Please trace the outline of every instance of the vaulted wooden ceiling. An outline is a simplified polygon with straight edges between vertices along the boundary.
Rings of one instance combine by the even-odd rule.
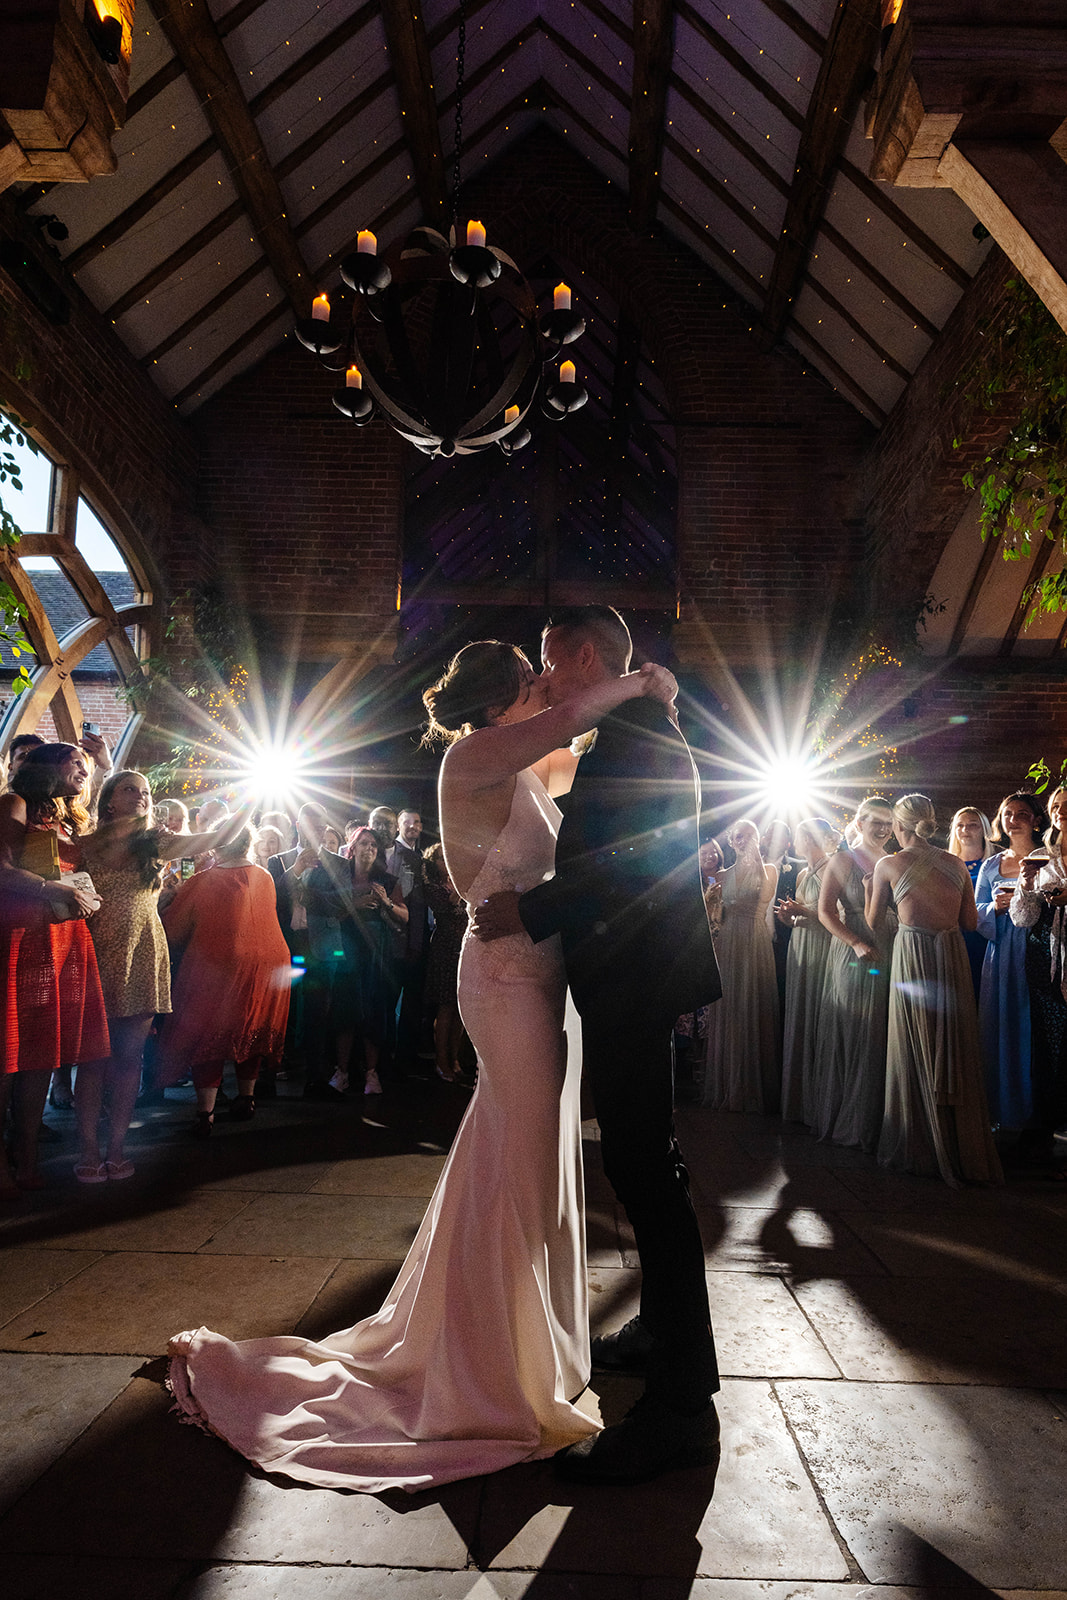
[[[634,228],[660,227],[695,250],[752,309],[765,346],[784,339],[876,425],[885,418],[985,255],[967,208],[948,190],[891,189],[868,178],[863,93],[878,48],[879,0],[467,0],[464,169],[472,174],[545,121],[628,197]],[[189,413],[280,341],[365,226],[392,240],[424,218],[444,222],[452,154],[459,8],[450,0],[141,0],[137,7],[127,125],[117,137],[118,173],[85,185],[29,186],[20,201],[33,215],[56,215],[70,231],[60,250],[67,269],[182,413]],[[634,358],[613,326],[602,332],[605,369]]]

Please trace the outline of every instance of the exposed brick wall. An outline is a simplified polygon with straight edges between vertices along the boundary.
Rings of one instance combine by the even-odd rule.
[[[76,683],[79,700],[86,720],[97,724],[110,749],[114,749],[129,719],[129,704],[116,690],[114,686],[106,683]],[[41,719],[35,731],[44,739],[51,740],[58,738],[53,718],[49,710]]]
[[[330,398],[335,381],[292,336],[253,370],[237,378],[193,416],[192,427],[200,449],[199,509],[218,536],[220,578],[281,651],[295,633],[301,659],[329,659],[367,648],[388,661],[394,650],[403,494],[404,442],[381,422],[358,428],[333,411]]]

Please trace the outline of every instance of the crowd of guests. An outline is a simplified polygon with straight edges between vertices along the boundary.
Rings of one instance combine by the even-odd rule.
[[[456,998],[457,968],[468,913],[449,879],[439,844],[423,852],[420,814],[381,807],[337,826],[320,804],[303,805],[295,819],[210,797],[191,814],[184,801],[154,798],[143,773],[113,769],[104,741],[88,732],[80,746],[19,735],[9,752],[6,792],[0,795],[0,968],[5,986],[0,1039],[0,1199],[44,1186],[37,1165],[45,1101],[74,1108],[80,1147],[74,1175],[84,1185],[124,1180],[135,1171],[124,1147],[137,1099],[191,1081],[198,1102],[193,1134],[210,1137],[226,1065],[233,1064],[237,1093],[226,1104],[235,1121],[253,1117],[257,1095],[275,1094],[278,1076],[303,1077],[303,1094],[312,1099],[344,1100],[349,1088],[380,1094],[385,1073],[401,1078],[415,1066],[431,1033],[436,1071],[446,1082],[458,1081],[463,1033]]]
[[[1034,793],[1007,795],[992,822],[974,806],[957,810],[943,839],[928,797],[866,797],[842,835],[825,818],[807,818],[794,832],[777,822],[762,836],[749,819],[736,821],[723,841],[702,849],[705,895],[723,977],[723,1000],[704,1018],[703,1102],[721,1110],[768,1114],[806,1125],[817,1138],[871,1152],[884,1167],[944,1178],[949,1183],[1002,1181],[1000,1152],[1063,1177],[1054,1161],[1056,1132],[1067,1125],[1067,789],[1054,791],[1046,814]],[[691,1039],[694,1019],[682,1019],[682,1032]]]
[[[25,735],[13,741],[0,813],[0,958],[7,1002],[0,1017],[0,1122],[11,1127],[0,1153],[0,1198],[42,1186],[36,1162],[46,1095],[76,1111],[79,1182],[121,1181],[134,1173],[124,1145],[138,1097],[191,1081],[198,1105],[193,1133],[210,1137],[228,1063],[237,1077],[227,1115],[247,1120],[280,1079],[302,1079],[304,1097],[328,1102],[373,1093],[415,1071],[430,1045],[439,1078],[460,1081],[463,1034],[455,989],[468,910],[450,881],[440,844],[425,848],[419,811],[381,807],[342,822],[311,801],[293,817],[208,798],[192,813],[179,799],[154,800],[143,773],[113,770],[104,742],[89,732],[80,746]],[[706,903],[723,975],[723,1001],[678,1024],[679,1064],[709,1108],[777,1116],[807,1126],[817,1138],[868,1151],[884,1166],[959,1181],[1001,1181],[997,1139],[1016,1159],[1053,1168],[1055,1134],[1067,1121],[1067,789],[1056,789],[1045,812],[1033,793],[1007,795],[992,822],[974,806],[957,811],[943,840],[926,796],[866,797],[842,834],[824,817],[760,829],[746,817],[700,850]]]

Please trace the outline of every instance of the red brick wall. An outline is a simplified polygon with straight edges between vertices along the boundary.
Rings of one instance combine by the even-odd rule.
[[[201,514],[218,536],[220,578],[280,653],[294,636],[302,659],[330,659],[362,649],[388,661],[394,649],[403,493],[403,441],[381,422],[358,428],[335,412],[329,397],[337,381],[291,336],[253,370],[236,379],[194,415],[192,426],[200,450],[199,503]]]

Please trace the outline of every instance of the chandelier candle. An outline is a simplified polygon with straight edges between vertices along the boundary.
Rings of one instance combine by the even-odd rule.
[[[377,242],[375,234],[369,230],[361,230],[357,236],[357,253],[373,255],[377,254]]]
[[[474,246],[480,248],[484,248],[486,244],[486,229],[479,221],[469,220],[467,226],[466,241],[468,246]]]
[[[362,389],[362,375],[358,366],[354,365],[349,366],[346,372],[346,388],[359,390]]]
[[[553,310],[558,311],[571,311],[571,289],[561,282],[553,291],[554,299]]]
[[[312,304],[312,320],[328,322],[331,314],[330,301],[324,292],[315,297]]]

